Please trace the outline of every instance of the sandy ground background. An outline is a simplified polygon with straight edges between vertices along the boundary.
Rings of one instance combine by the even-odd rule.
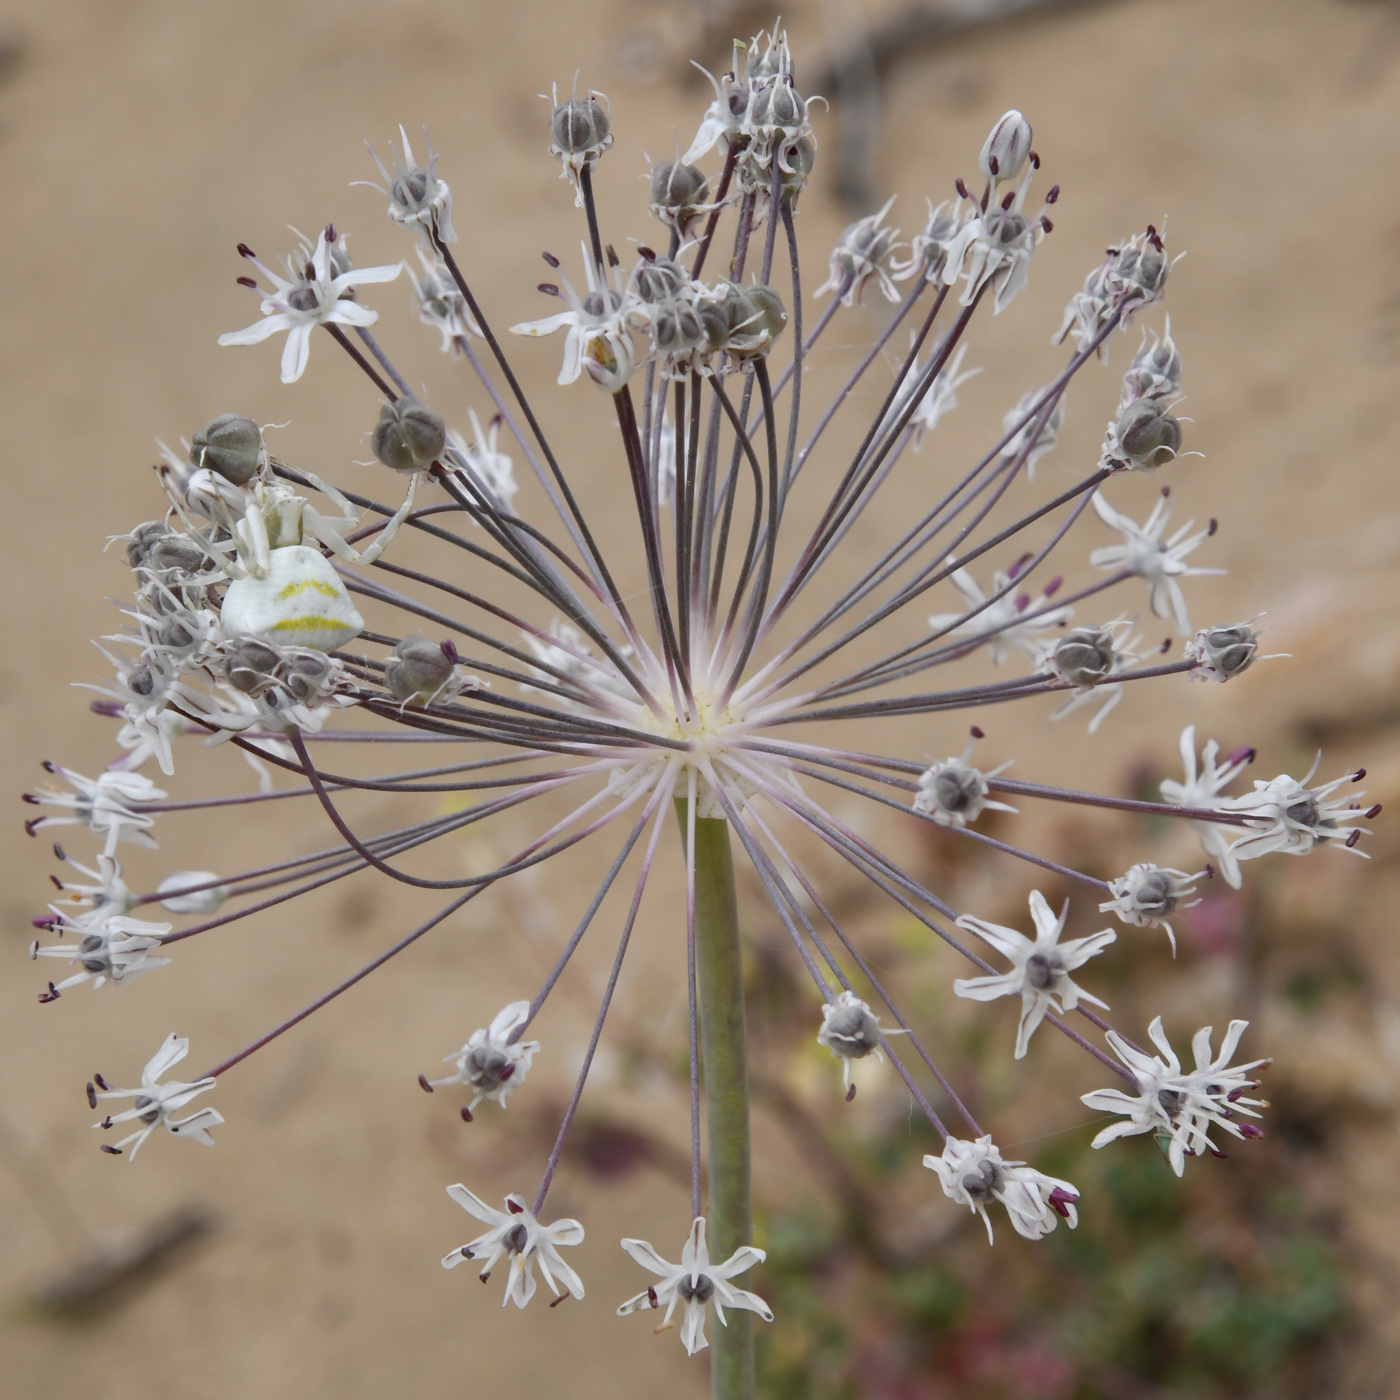
[[[287,455],[345,482],[376,479],[353,466],[375,408],[327,343],[293,391],[277,383],[273,348],[219,350],[214,337],[253,319],[233,244],[280,252],[287,226],[347,228],[363,264],[409,255],[371,193],[346,186],[370,173],[360,141],[427,122],[456,192],[461,251],[501,324],[538,314],[541,247],[574,264],[575,213],[545,151],[543,90],[576,70],[611,97],[617,142],[599,176],[611,236],[653,237],[638,173],[688,140],[706,100],[684,63],[724,64],[726,40],[771,18],[751,7],[603,0],[590,4],[266,3],[50,2],[0,6],[1,435],[7,500],[0,745],[10,791],[34,785],[48,756],[90,773],[110,757],[110,732],[68,683],[95,673],[86,639],[111,630],[128,575],[104,538],[157,513],[151,439],[175,440],[226,407],[285,422]],[[675,1345],[610,1317],[639,1282],[615,1243],[624,1234],[680,1240],[686,1194],[664,1170],[593,1171],[565,1159],[550,1208],[585,1218],[587,1303],[522,1315],[437,1261],[470,1224],[441,1192],[459,1178],[490,1198],[533,1186],[542,1144],[491,1119],[468,1130],[411,1082],[509,998],[528,995],[580,896],[586,861],[488,899],[220,1084],[217,1152],[152,1142],[136,1167],[96,1153],[81,1085],[95,1068],[127,1082],[170,1028],[193,1037],[192,1069],[239,1046],[397,937],[419,904],[369,881],[194,950],[158,977],[39,1008],[27,923],[43,903],[48,843],[24,838],[18,808],[3,836],[5,969],[0,986],[0,1368],[14,1397],[343,1397],[480,1393],[701,1396],[705,1375]],[[1270,771],[1305,769],[1321,735],[1327,775],[1365,761],[1376,798],[1400,798],[1396,369],[1400,340],[1400,10],[1339,0],[1126,0],[1050,13],[908,55],[885,73],[873,183],[879,198],[897,190],[907,232],[974,162],[986,128],[1010,104],[1031,115],[1047,174],[1065,190],[1027,294],[974,334],[971,362],[989,365],[922,463],[961,462],[989,440],[1006,405],[1062,362],[1047,343],[1063,304],[1108,242],[1165,215],[1171,248],[1191,250],[1170,284],[1172,323],[1185,358],[1192,458],[1173,470],[1186,515],[1223,521],[1208,558],[1232,576],[1192,581],[1193,615],[1268,613],[1269,642],[1294,653],[1228,688],[1168,686],[1128,701],[1091,746],[1078,723],[1049,735],[1037,714],[1005,742],[1021,773],[1121,788],[1145,752],[1165,766],[1183,722],[1262,748]],[[1273,1028],[1280,1073],[1346,1121],[1335,1158],[1358,1297],[1383,1357],[1400,1235],[1394,1172],[1400,1077],[1400,961],[1393,942],[1396,868],[1324,854],[1287,871],[1289,902],[1345,938],[1366,971],[1362,993],[1322,1022]],[[182,1263],[92,1325],[60,1328],[35,1319],[22,1300],[104,1240],[142,1229],[186,1204],[213,1210],[217,1232]],[[671,1086],[626,1073],[623,1049],[643,1039],[682,1045],[681,945],[658,897],[626,977],[599,1089],[664,1136],[685,1122]],[[588,502],[603,515],[618,472],[604,404],[583,387],[551,393],[557,344],[518,356]],[[162,850],[129,861],[138,877],[322,843],[318,822],[285,809],[243,825],[167,823]],[[546,1018],[531,1090],[562,1095],[586,1034],[605,938]],[[385,336],[450,417],[483,400],[414,323],[398,285],[382,294]],[[1093,460],[1127,346],[1110,371],[1085,374],[1054,466],[1066,482]],[[784,6],[802,73],[859,31],[859,7],[807,1]],[[800,213],[810,288],[847,218],[819,171]],[[885,313],[877,306],[837,323],[813,393],[870,340]],[[759,1193],[782,1191],[794,1153],[760,1124]],[[194,757],[174,785],[190,792],[205,772],[242,791],[247,772],[225,754]],[[955,752],[963,722],[900,732],[909,752]],[[451,859],[485,864],[517,831],[505,823]],[[903,518],[897,497],[871,513],[858,542],[871,545]],[[1145,511],[1154,487],[1134,481],[1120,495]],[[1171,994],[1189,1000],[1220,994],[1197,980]],[[1381,1364],[1364,1394],[1395,1394]],[[399,809],[365,805],[364,820],[386,824]],[[1382,823],[1373,852],[1396,850]]]

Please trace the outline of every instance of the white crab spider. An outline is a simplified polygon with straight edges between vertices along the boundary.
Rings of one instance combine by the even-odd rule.
[[[231,581],[222,602],[222,629],[225,639],[253,632],[286,644],[332,651],[359,635],[364,623],[334,567],[309,541],[315,541],[349,563],[368,565],[380,556],[411,510],[420,473],[412,472],[405,501],[366,549],[358,552],[342,536],[362,520],[349,500],[338,490],[310,472],[300,472],[309,487],[324,494],[340,513],[331,517],[316,510],[296,488],[272,474],[272,460],[263,449],[258,470],[242,488],[201,466],[183,480],[171,453],[157,469],[173,508],[195,541]],[[204,516],[228,537],[215,540],[190,517],[190,508]]]

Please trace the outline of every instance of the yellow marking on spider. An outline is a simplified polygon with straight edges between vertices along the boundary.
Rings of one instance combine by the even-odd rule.
[[[271,626],[268,631],[278,633],[320,629],[330,631],[353,631],[345,623],[337,619],[314,616],[304,616],[279,621]]]
[[[307,590],[315,591],[329,597],[336,598],[340,597],[340,591],[333,586],[323,581],[309,579],[304,581],[287,583],[275,596],[279,601],[287,599]]]

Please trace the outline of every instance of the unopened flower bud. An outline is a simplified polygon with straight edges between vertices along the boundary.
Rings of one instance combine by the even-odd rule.
[[[271,683],[281,657],[277,649],[258,637],[246,635],[235,638],[226,648],[224,664],[224,676],[234,688],[246,694],[252,694]]]
[[[1078,686],[1092,686],[1103,680],[1112,673],[1115,655],[1113,635],[1107,628],[1079,627],[1066,632],[1057,642],[1049,659],[1052,669],[1064,680]]]
[[[217,912],[230,894],[227,886],[214,884],[219,876],[209,871],[182,871],[166,877],[157,887],[157,894],[168,896],[161,900],[162,907],[171,912],[186,914],[205,914]],[[180,894],[184,889],[193,889],[191,894]],[[211,886],[208,888],[193,888],[199,886]]]
[[[431,464],[443,451],[446,441],[445,423],[441,416],[409,397],[403,397],[382,407],[379,420],[371,436],[372,451],[380,461],[395,470],[405,472],[421,471]]]
[[[550,118],[550,130],[554,145],[564,154],[572,156],[600,152],[611,144],[609,119],[603,106],[591,95],[585,99],[575,99],[555,107]]]
[[[1013,109],[1006,112],[993,127],[985,142],[979,157],[979,168],[982,174],[997,183],[1017,179],[1031,150],[1032,129],[1029,123],[1019,111]]]
[[[790,83],[778,82],[754,92],[750,104],[748,118],[750,125],[770,127],[776,131],[797,129],[806,118],[806,108],[802,97]]]
[[[385,667],[385,683],[393,695],[401,701],[419,700],[425,702],[439,695],[453,677],[455,667],[440,645],[421,635],[415,634],[404,638],[396,645]]]
[[[1166,464],[1175,458],[1179,450],[1182,436],[1180,424],[1154,400],[1141,398],[1131,403],[1119,417],[1115,430],[1117,445],[1133,465],[1150,469]]]
[[[258,426],[252,419],[240,414],[230,412],[217,416],[195,433],[189,455],[195,468],[209,468],[236,485],[243,485],[257,472],[262,452],[262,438]]]

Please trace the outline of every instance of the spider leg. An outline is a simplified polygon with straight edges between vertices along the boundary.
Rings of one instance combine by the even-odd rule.
[[[244,571],[235,551],[231,552],[225,546],[215,543],[189,515],[174,482],[174,473],[168,465],[162,463],[156,466],[157,475],[173,509],[184,525],[190,537],[196,541],[211,560],[231,578],[241,577]]]
[[[338,523],[323,517],[308,506],[303,510],[303,528],[338,556],[356,564],[367,565],[378,559],[412,509],[416,489],[421,473],[414,472],[411,477],[408,492],[402,505],[379,532],[377,537],[364,551],[357,551],[343,540],[334,527]]]

